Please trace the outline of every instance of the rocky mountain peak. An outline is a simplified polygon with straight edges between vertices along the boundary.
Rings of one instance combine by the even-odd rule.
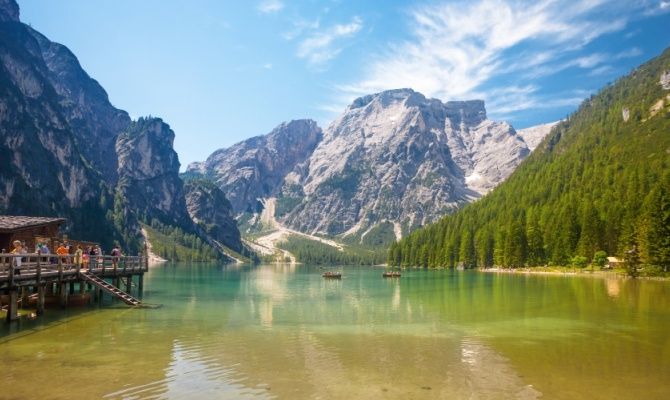
[[[505,178],[530,153],[527,145],[508,123],[488,120],[484,101],[478,100],[443,102],[437,99],[430,99],[411,89],[395,89],[358,98],[325,131],[324,138],[314,151],[299,178],[291,176],[290,183],[301,185],[303,194],[292,193],[292,200],[279,202],[298,204],[283,220],[289,227],[305,232],[333,235],[361,235],[383,221],[395,234],[432,221],[444,214],[486,193]]]
[[[88,75],[72,52],[65,46],[54,42],[19,20],[19,7],[15,0],[0,0],[0,139],[0,155],[5,162],[0,169],[0,214],[60,216],[69,219],[67,233],[79,238],[101,242],[105,248],[118,240],[129,252],[139,251],[139,221],[148,222],[156,218],[165,224],[189,232],[200,232],[201,238],[207,238],[207,232],[197,230],[186,208],[182,181],[179,177],[179,159],[173,148],[174,132],[160,119],[144,117],[133,123],[127,113],[114,107],[100,84]],[[235,240],[236,226],[228,212],[211,213],[199,212],[197,222],[210,230],[223,225],[226,232],[215,239],[239,250],[239,238]],[[198,207],[217,210],[230,208],[221,193],[213,192],[197,201]]]
[[[117,163],[116,156],[113,150],[118,135],[127,129],[131,121],[127,113],[114,107],[110,102],[107,93],[97,81],[91,78],[81,66],[75,55],[65,46],[51,41],[43,35],[28,27],[28,31],[38,44],[41,57],[44,61],[47,71],[46,77],[60,98],[60,103],[65,117],[69,123],[78,142],[87,149],[85,156],[87,160],[101,174],[108,184],[115,184],[117,177]]]
[[[216,151],[205,162],[192,165],[193,172],[201,172],[213,177],[229,198],[236,213],[260,211],[268,198],[276,197],[275,217],[285,226],[306,233],[364,237],[370,230],[381,226],[388,231],[383,235],[398,237],[416,227],[433,221],[448,212],[484,194],[507,177],[530,152],[522,137],[508,123],[489,120],[483,100],[453,101],[443,102],[406,88],[385,91],[357,98],[322,133],[313,121],[303,120],[281,124],[267,135],[249,139],[229,148]]]
[[[116,143],[116,148],[119,158],[118,172],[120,176],[131,177],[138,179],[149,179],[170,173],[178,173],[180,166],[177,154],[172,147],[175,135],[168,125],[159,118],[150,118],[141,118],[131,123],[127,131],[119,136]]]
[[[425,97],[421,94],[409,88],[403,88],[399,89],[394,89],[381,92],[360,97],[354,100],[347,110],[352,110],[366,107],[371,103],[375,101],[382,107],[388,107],[391,103],[404,102],[413,97],[415,101],[425,101]]]
[[[159,118],[148,117],[131,123],[127,131],[118,136],[116,144],[116,151],[118,155],[118,166],[119,183],[118,188],[134,207],[137,214],[151,218],[155,217],[165,223],[183,226],[188,223],[189,219],[184,198],[183,185],[178,175],[180,166],[177,154],[173,148],[174,133],[169,126]]]
[[[467,101],[447,101],[444,105],[448,117],[453,121],[460,123],[462,122],[471,125],[476,125],[487,119],[487,115],[484,100],[469,100]]]
[[[292,120],[288,122],[284,122],[276,127],[267,135],[268,145],[273,147],[284,144],[295,143],[304,140],[308,137],[314,135],[317,131],[320,132],[320,129],[315,121],[310,119],[301,119],[297,120]],[[292,147],[286,149],[291,152],[296,149]]]
[[[561,121],[555,121],[548,123],[534,126],[518,130],[517,132],[523,139],[531,151],[535,149],[548,134],[554,126]]]
[[[219,185],[223,189],[236,212],[255,210],[260,199],[274,195],[280,190],[286,175],[302,165],[312,153],[324,135],[315,121],[308,119],[301,119],[282,123],[265,135],[251,138],[227,148],[218,150],[211,154],[204,163],[193,163],[189,165],[187,172],[213,176]]]
[[[15,0],[0,0],[0,22],[4,22],[9,21],[19,22],[19,7]]]

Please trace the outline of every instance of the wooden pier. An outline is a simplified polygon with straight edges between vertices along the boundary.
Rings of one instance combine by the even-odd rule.
[[[69,297],[78,293],[80,299],[88,295],[89,301],[101,300],[103,291],[131,306],[138,306],[142,302],[131,295],[133,280],[137,280],[137,296],[141,297],[143,289],[143,274],[148,271],[148,258],[144,256],[91,256],[87,263],[75,262],[75,255],[39,254],[3,254],[0,257],[0,307],[7,310],[6,320],[10,322],[18,319],[19,302],[24,305],[31,301],[36,301],[35,306],[37,315],[44,314],[46,297],[58,299],[58,304],[62,307],[67,306]]]

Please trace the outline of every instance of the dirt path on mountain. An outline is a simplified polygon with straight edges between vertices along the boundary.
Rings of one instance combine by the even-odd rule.
[[[270,241],[274,240],[274,242],[288,236],[288,234],[291,234],[299,236],[331,246],[341,251],[344,251],[342,245],[332,240],[301,232],[285,227],[275,218],[276,202],[276,198],[269,198],[264,200],[264,208],[260,218],[263,223],[282,234],[276,236],[276,232],[267,235]]]
[[[287,251],[277,247],[277,243],[286,241],[290,235],[296,235],[310,240],[317,241],[343,251],[342,245],[332,240],[326,239],[294,230],[283,226],[275,217],[276,203],[276,198],[270,198],[262,200],[264,207],[259,219],[265,228],[273,231],[260,237],[250,242],[250,246],[263,255],[270,255],[279,252],[283,253],[284,257],[290,259],[291,263],[295,263],[296,259],[294,255]]]
[[[153,252],[152,245],[148,237],[148,234],[146,230],[147,229],[141,228],[141,232],[146,244],[147,248],[147,252],[148,260],[150,264],[154,264],[167,262],[168,260],[165,259]]]

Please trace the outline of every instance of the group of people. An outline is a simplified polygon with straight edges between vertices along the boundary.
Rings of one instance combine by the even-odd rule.
[[[61,257],[62,262],[67,262],[67,256],[73,256],[72,261],[74,264],[84,268],[89,268],[92,259],[95,262],[102,262],[103,251],[99,245],[95,245],[87,246],[85,251],[80,244],[75,247],[65,242],[59,242],[57,246],[55,254]],[[27,254],[27,248],[26,243],[15,239],[12,243],[13,248],[10,253],[13,254]],[[35,253],[46,255],[47,254],[52,254],[46,242],[36,242]],[[122,254],[119,246],[114,246],[111,252],[113,266],[116,267]],[[17,273],[21,273],[19,267],[21,267],[22,257],[14,257],[14,265],[17,269]],[[45,262],[47,258],[52,265],[58,262],[57,257],[46,257]]]

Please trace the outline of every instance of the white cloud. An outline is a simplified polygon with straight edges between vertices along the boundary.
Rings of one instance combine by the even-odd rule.
[[[670,11],[670,0],[641,0],[646,7],[645,14],[651,16],[664,14]]]
[[[363,26],[363,20],[356,15],[348,24],[336,24],[320,32],[316,31],[311,33],[299,43],[296,56],[306,59],[310,65],[320,65],[336,57],[343,50],[342,40],[353,36],[361,30]]]
[[[642,55],[643,53],[641,49],[637,47],[634,47],[627,50],[623,51],[619,53],[614,56],[618,59],[627,58],[633,58]]]
[[[257,8],[260,12],[265,14],[274,13],[281,11],[284,7],[284,3],[279,0],[265,0],[258,4]]]
[[[269,69],[268,70],[273,68],[273,64],[271,63],[267,63],[263,65],[264,70],[265,69]]]
[[[283,33],[282,35],[285,40],[292,40],[297,37],[303,34],[303,32],[311,30],[317,30],[320,26],[320,18],[311,21],[300,18],[292,20],[293,27],[288,31]]]
[[[614,72],[615,69],[612,66],[608,65],[603,65],[593,69],[589,72],[590,77],[591,76],[598,76],[608,74]]]
[[[337,85],[338,96],[353,97],[394,88],[410,87],[429,96],[446,100],[468,98],[484,98],[495,115],[551,104],[556,105],[578,103],[579,97],[569,96],[549,102],[541,98],[539,87],[535,86],[533,78],[552,75],[567,68],[605,71],[603,66],[610,58],[631,56],[635,54],[584,53],[584,47],[598,37],[624,29],[632,12],[629,2],[622,0],[607,1],[603,0],[544,0],[536,2],[524,2],[513,0],[480,0],[472,2],[452,2],[415,8],[410,11],[411,39],[400,43],[390,43],[387,52],[372,58],[361,80],[345,85]],[[316,44],[328,42],[324,38],[316,39],[300,48],[303,58],[315,53],[315,60],[328,57],[306,48],[318,48]]]

